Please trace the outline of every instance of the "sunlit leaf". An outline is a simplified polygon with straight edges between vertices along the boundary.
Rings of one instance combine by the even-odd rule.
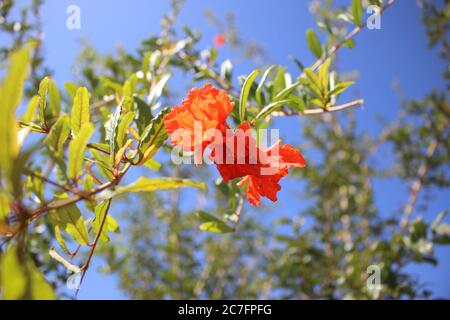
[[[96,236],[100,233],[99,237],[100,241],[104,242],[108,242],[109,241],[108,230],[108,223],[107,216],[111,203],[111,199],[106,199],[96,206],[95,211],[95,217],[92,223],[92,230],[95,232]]]
[[[352,9],[353,21],[355,25],[357,25],[361,24],[362,18],[362,0],[353,0],[352,3]]]
[[[86,87],[82,87],[77,90],[75,95],[71,118],[71,124],[74,135],[77,136],[81,130],[84,125],[90,123],[90,110],[89,93]]]
[[[40,98],[39,103],[39,120],[43,125],[45,122],[45,111],[47,104],[47,92],[48,92],[50,77],[46,77],[40,81],[39,89],[38,94]]]
[[[17,300],[23,298],[25,294],[27,281],[26,274],[22,267],[22,264],[19,260],[17,246],[11,246],[2,254],[1,259],[0,266],[1,282],[0,280],[2,295],[4,300]]]
[[[248,96],[252,85],[255,79],[258,75],[260,71],[258,70],[254,70],[245,80],[243,86],[242,85],[239,101],[239,118],[241,122],[245,120],[246,111]]]
[[[199,228],[203,231],[206,231],[214,233],[227,233],[234,232],[235,230],[224,222],[218,218],[207,213],[202,211],[198,212],[197,211],[197,216],[202,223]]]
[[[10,55],[10,67],[3,82],[0,87],[0,98],[2,109],[2,119],[0,122],[0,170],[7,176],[11,174],[11,168],[19,150],[17,138],[18,130],[18,124],[15,117],[15,112],[20,103],[22,97],[24,84],[28,76],[30,54],[30,50],[28,46],[15,52]]]
[[[70,118],[66,115],[62,115],[58,120],[52,127],[48,135],[44,140],[44,144],[54,153],[56,157],[61,157],[63,153],[63,146],[70,134]]]
[[[313,29],[308,29],[306,33],[307,43],[308,47],[315,57],[319,59],[321,57],[323,53],[321,45]]]
[[[82,245],[89,245],[89,240],[88,231],[84,222],[80,211],[75,204],[71,204],[57,209],[52,211],[49,215],[50,220],[54,225],[59,226],[61,230],[63,230],[69,234],[76,242]],[[66,194],[62,196],[57,196],[57,199],[62,200],[67,198]]]
[[[82,172],[84,157],[84,153],[88,142],[94,131],[94,126],[90,123],[86,123],[83,127],[76,137],[76,138],[71,141],[69,147],[69,156],[68,175],[70,179],[76,180]]]
[[[119,187],[114,191],[114,195],[130,192],[150,192],[160,190],[164,190],[180,188],[185,187],[195,187],[201,189],[206,190],[206,184],[201,182],[196,182],[191,180],[175,178],[148,178],[142,177],[132,184],[125,186]]]

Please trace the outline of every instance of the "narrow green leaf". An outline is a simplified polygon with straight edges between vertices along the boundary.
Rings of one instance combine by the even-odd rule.
[[[50,77],[46,77],[40,81],[39,89],[38,94],[40,98],[39,103],[39,120],[41,124],[45,124],[46,123],[45,116],[45,111],[47,104],[47,92],[48,92]]]
[[[86,87],[82,87],[77,90],[74,100],[74,103],[72,111],[71,122],[72,129],[75,136],[79,133],[84,125],[90,123],[90,110],[89,93]]]
[[[57,117],[60,113],[61,107],[61,99],[59,91],[55,81],[51,78],[48,85],[48,94],[49,106],[50,112],[53,117]]]
[[[0,188],[0,224],[4,221],[6,220],[9,215],[10,211],[10,204],[12,200],[11,196],[4,190]]]
[[[259,112],[255,118],[257,120],[259,120],[263,118],[278,108],[291,102],[293,101],[289,100],[280,100],[282,101],[277,101],[270,104],[266,106]]]
[[[264,84],[270,73],[276,66],[277,65],[272,65],[268,67],[263,74],[260,82],[256,90],[255,97],[256,100],[259,105],[263,104],[262,103],[262,97],[261,97]]]
[[[288,86],[278,93],[273,99],[273,101],[278,101],[284,99],[290,95],[297,87],[301,85],[301,83],[300,82],[296,82]]]
[[[197,216],[202,223],[199,228],[203,231],[206,231],[214,233],[221,233],[221,234],[233,232],[235,231],[234,229],[218,218],[207,213],[202,211],[198,212],[197,211]]]
[[[110,215],[108,215],[107,218],[107,228],[109,232],[118,233],[120,233],[120,228],[118,222]]]
[[[64,86],[71,99],[74,100],[75,98],[78,87],[75,83],[71,82],[66,82],[65,81]]]
[[[76,137],[76,138],[71,141],[69,147],[69,164],[68,171],[69,169],[68,175],[70,179],[76,180],[82,172],[84,158],[84,154],[87,144],[95,129],[93,124],[88,123],[83,126],[81,130]]]
[[[117,130],[119,122],[120,117],[122,112],[122,106],[124,99],[122,99],[121,103],[117,106],[115,112],[111,114],[109,119],[105,124],[104,126],[106,135],[105,140],[109,142],[110,163],[113,164],[114,162],[115,154],[117,150],[116,142]]]
[[[70,118],[66,115],[62,115],[52,127],[49,133],[43,142],[54,154],[57,157],[62,157],[63,153],[63,146],[70,134]]]
[[[175,178],[150,178],[140,177],[135,183],[125,186],[117,188],[114,192],[114,196],[124,193],[133,192],[150,192],[160,190],[166,190],[179,188],[184,187],[195,187],[201,189],[206,190],[206,184],[201,182],[196,182],[191,180]]]
[[[97,166],[100,172],[103,176],[105,178],[110,181],[113,177],[113,175],[111,169],[111,165],[108,163],[110,162],[109,155],[107,155],[98,151],[95,149],[90,149],[91,154],[92,154],[95,159],[89,159],[89,161],[94,162]]]
[[[124,146],[127,140],[127,131],[135,117],[135,115],[133,112],[129,112],[123,116],[117,130],[117,138],[116,138],[118,146],[119,149]]]
[[[139,153],[143,156],[148,149],[152,146],[160,147],[165,141],[168,137],[167,133],[165,129],[163,121],[164,117],[171,109],[166,108],[159,113],[150,123],[144,131],[142,135],[141,140],[139,144]]]
[[[151,169],[156,172],[160,170],[162,166],[159,162],[153,159],[150,159],[144,163],[144,166]]]
[[[143,100],[136,95],[134,95],[135,108],[136,118],[136,123],[140,134],[142,134],[147,126],[149,125],[153,117],[152,115],[150,106]]]
[[[360,25],[362,20],[362,0],[353,0],[352,5],[352,9],[353,21],[355,25]]]
[[[75,204],[72,204],[67,206],[53,210],[49,215],[50,221],[56,226],[57,226],[66,232],[78,243],[82,245],[89,245],[89,237],[87,228],[84,222],[80,211]],[[67,195],[61,195],[56,198],[62,200],[67,199]]]
[[[258,70],[254,70],[245,80],[241,90],[239,102],[239,118],[242,123],[245,119],[247,102],[249,93],[252,85],[255,79],[258,75],[260,71]]]
[[[99,238],[101,242],[107,242],[109,241],[108,230],[108,223],[107,219],[108,211],[110,207],[111,203],[111,199],[107,199],[103,201],[95,208],[95,217],[93,222],[92,223],[92,229],[95,233],[97,236],[100,231],[101,231]],[[102,228],[102,224],[103,222],[103,226]]]
[[[0,97],[2,113],[0,124],[0,169],[6,177],[11,174],[11,169],[19,151],[17,138],[18,134],[18,124],[15,116],[15,112],[22,98],[24,83],[28,76],[30,56],[30,48],[27,46],[12,53],[9,58],[10,66],[3,82],[0,86]]]
[[[1,255],[0,272],[1,276],[0,280],[1,286],[2,298],[5,300],[17,300],[23,298],[25,294],[26,290],[26,286],[27,282],[25,270],[23,268],[18,256],[18,251],[16,246],[11,246]]]
[[[136,86],[138,81],[136,74],[134,74],[127,80],[126,80],[123,86],[122,91],[123,96],[133,96],[136,90]]]
[[[69,250],[61,233],[61,229],[59,225],[55,225],[54,227],[55,237],[59,245],[63,250],[66,254],[70,256],[71,254],[70,250]]]
[[[37,267],[34,263],[32,259],[28,258],[27,261],[27,269],[29,273],[30,289],[30,296],[32,300],[52,300],[56,299],[53,288],[50,284],[45,278],[42,272]]]
[[[332,96],[334,95],[338,95],[345,91],[349,86],[354,85],[354,82],[343,82],[336,84],[336,86],[331,90],[329,94]]]
[[[22,119],[23,122],[30,122],[34,121],[35,116],[39,103],[40,98],[38,95],[34,95],[30,100],[27,107],[26,112],[23,116]]]
[[[313,29],[308,29],[306,33],[307,43],[308,47],[315,57],[319,59],[320,58],[321,58],[323,53],[321,45]]]

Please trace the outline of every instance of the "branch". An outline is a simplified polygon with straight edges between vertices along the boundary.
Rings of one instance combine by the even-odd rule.
[[[364,100],[360,99],[358,100],[352,101],[344,104],[332,107],[325,109],[318,109],[320,108],[312,109],[307,109],[303,111],[299,112],[289,111],[282,111],[272,112],[271,116],[273,117],[292,116],[296,116],[300,114],[306,116],[320,114],[330,112],[334,112],[344,110],[348,108],[359,106],[363,106],[364,104]]]
[[[81,269],[82,271],[82,275],[77,289],[76,294],[77,295],[80,289],[82,283],[89,268],[89,266],[96,248],[103,230],[105,226],[108,215],[109,210],[111,205],[112,199],[108,199],[107,201],[108,201],[107,207],[104,215],[93,243],[88,255],[87,259],[85,263],[82,267]]]
[[[63,199],[54,201],[47,204],[38,208],[32,212],[29,216],[30,220],[34,220],[38,218],[43,214],[49,211],[65,207],[76,203],[80,201],[98,194],[103,191],[118,184],[122,178],[131,167],[131,163],[127,163],[121,172],[112,180],[107,182],[100,186],[96,189],[89,192],[84,195],[77,195],[70,198]]]
[[[415,205],[417,201],[418,195],[423,185],[423,181],[426,174],[428,170],[428,161],[434,154],[437,148],[438,144],[436,140],[433,140],[430,144],[426,152],[425,159],[421,166],[419,167],[418,172],[418,176],[416,180],[411,184],[409,197],[406,205],[404,209],[402,219],[400,225],[400,235],[405,231],[407,226],[408,226],[409,220],[414,210]]]
[[[334,54],[342,47],[344,43],[351,40],[360,32],[364,29],[367,24],[367,20],[366,20],[357,26],[344,37],[341,41],[334,45],[330,48],[329,49],[325,55],[325,56],[318,60],[312,65],[311,70],[316,71],[328,58]],[[381,16],[391,5],[395,3],[396,0],[389,0],[384,7],[381,7],[380,10],[379,15]]]

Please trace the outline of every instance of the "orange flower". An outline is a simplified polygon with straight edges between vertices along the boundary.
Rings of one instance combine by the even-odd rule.
[[[288,175],[288,169],[292,167],[302,168],[306,166],[306,162],[301,153],[290,145],[281,145],[279,141],[271,147],[267,149],[258,148],[255,141],[251,135],[251,129],[249,123],[243,123],[240,127],[241,132],[229,137],[225,138],[225,141],[234,140],[232,144],[228,143],[220,160],[217,150],[214,149],[211,155],[219,171],[225,182],[238,178],[243,178],[238,184],[238,186],[247,186],[247,199],[252,205],[259,206],[261,196],[266,197],[273,201],[277,201],[277,193],[281,188],[279,181],[284,177]],[[245,154],[240,154],[238,145],[240,141],[244,146]],[[227,155],[231,152],[233,159],[227,163]],[[234,152],[230,149],[230,145],[234,147]]]
[[[201,147],[202,155],[204,150],[214,139],[212,138],[204,139],[204,133],[210,129],[216,129],[224,133],[227,127],[226,118],[232,110],[234,106],[225,91],[217,89],[210,84],[206,84],[201,88],[195,88],[190,91],[187,98],[183,99],[182,106],[175,106],[171,112],[164,117],[164,125],[170,137],[171,144],[175,146],[180,146],[186,151],[194,151],[196,147]]]
[[[225,42],[225,38],[223,34],[217,34],[214,38],[214,45],[218,48],[222,48],[224,46]]]

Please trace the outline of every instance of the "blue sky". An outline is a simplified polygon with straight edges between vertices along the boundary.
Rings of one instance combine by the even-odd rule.
[[[398,95],[391,87],[394,80],[400,83],[405,96],[409,98],[422,98],[434,88],[446,88],[440,76],[444,66],[437,56],[436,50],[428,50],[424,27],[420,23],[420,12],[414,1],[399,1],[382,17],[382,30],[365,30],[357,38],[357,47],[351,51],[343,48],[339,56],[341,70],[358,70],[360,77],[353,91],[366,100],[365,108],[356,110],[358,122],[373,134],[383,129],[374,116],[379,114],[388,119],[394,119],[399,109]],[[158,33],[160,20],[169,7],[166,0],[145,1],[139,0],[47,0],[42,13],[44,21],[45,42],[44,53],[47,65],[54,71],[55,78],[59,85],[72,79],[71,67],[80,48],[79,39],[84,36],[102,52],[111,52],[119,43],[129,50],[137,48],[141,40],[149,35]],[[217,31],[207,24],[203,14],[206,8],[211,9],[222,19],[229,10],[235,12],[237,25],[243,38],[255,40],[266,49],[272,61],[295,69],[288,57],[292,55],[298,57],[307,65],[315,60],[306,47],[305,30],[315,24],[308,10],[308,1],[284,0],[273,1],[251,0],[241,1],[235,0],[217,1],[188,0],[180,17],[181,23],[202,30],[204,37],[201,44],[209,46]],[[438,267],[414,266],[410,269],[428,283],[437,295],[450,297],[450,248],[436,248],[440,263]],[[97,259],[88,274],[79,295],[81,299],[101,299],[124,298],[116,287],[117,279],[113,276],[100,275],[93,270],[102,262]],[[377,200],[381,211],[391,214],[405,202],[405,186],[398,183],[377,182]],[[66,25],[66,9],[71,3],[81,7],[81,30],[67,30]],[[299,186],[286,180],[279,203],[289,203],[288,209],[297,209],[297,205],[291,201]],[[437,194],[429,210],[431,216],[450,206],[445,193]],[[295,118],[279,120],[280,132],[300,132],[300,122]],[[236,67],[239,74],[249,74],[253,66],[248,63],[239,63]],[[220,51],[219,59],[223,60],[236,55],[226,47]],[[281,133],[288,142],[298,143],[297,135],[291,136]],[[343,0],[338,2],[351,3]]]

